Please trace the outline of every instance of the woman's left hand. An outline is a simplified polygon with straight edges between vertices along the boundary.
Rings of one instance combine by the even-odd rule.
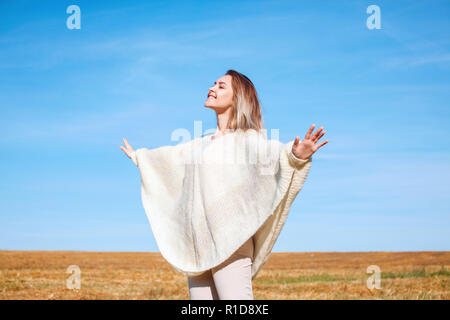
[[[304,139],[299,143],[299,136],[297,136],[293,144],[292,149],[293,154],[298,158],[304,160],[309,158],[313,154],[321,147],[329,142],[327,140],[316,146],[316,144],[319,140],[325,133],[325,131],[321,132],[323,128],[323,126],[312,135],[310,134],[314,131],[315,123],[310,128],[306,134]]]

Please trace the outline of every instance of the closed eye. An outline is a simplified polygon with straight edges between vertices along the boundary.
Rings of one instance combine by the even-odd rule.
[[[219,88],[223,89],[226,88],[226,85],[225,82],[221,81],[219,83]],[[214,83],[213,87],[216,83],[218,82],[214,82]],[[225,86],[223,86],[224,84]]]

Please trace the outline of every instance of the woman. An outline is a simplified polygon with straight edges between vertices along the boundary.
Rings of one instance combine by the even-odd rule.
[[[187,276],[190,299],[253,299],[252,281],[267,260],[287,217],[291,204],[302,187],[311,166],[312,156],[326,141],[316,145],[325,132],[322,127],[313,134],[314,124],[310,127],[302,141],[298,137],[286,144],[273,139],[268,139],[264,129],[259,101],[254,85],[246,76],[234,70],[228,70],[226,74],[217,80],[208,92],[205,107],[213,109],[217,116],[217,128],[214,135],[206,135],[172,146],[165,146],[153,149],[142,148],[135,150],[124,140],[125,147],[119,146],[140,170],[142,202],[159,248],[164,258],[178,271]]]

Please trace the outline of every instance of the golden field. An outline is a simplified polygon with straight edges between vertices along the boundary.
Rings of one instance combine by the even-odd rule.
[[[273,252],[268,262],[253,281],[254,298],[258,300],[271,299],[279,300],[334,299],[450,299],[450,252],[444,252],[338,252]],[[122,252],[43,251],[42,251],[0,251],[0,299],[143,299],[189,299],[189,294],[186,277],[173,269],[158,252]],[[81,289],[68,289],[65,282],[71,275],[65,271],[71,265],[78,265],[81,271]],[[381,271],[381,288],[369,290],[366,283],[371,274],[365,273],[369,265],[377,265]]]

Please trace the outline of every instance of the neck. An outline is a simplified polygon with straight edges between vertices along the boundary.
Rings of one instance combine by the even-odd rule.
[[[231,111],[232,108],[230,107],[224,111],[222,112],[216,111],[217,119],[217,125],[216,134],[217,134],[221,135],[226,133],[228,121],[230,117]]]

